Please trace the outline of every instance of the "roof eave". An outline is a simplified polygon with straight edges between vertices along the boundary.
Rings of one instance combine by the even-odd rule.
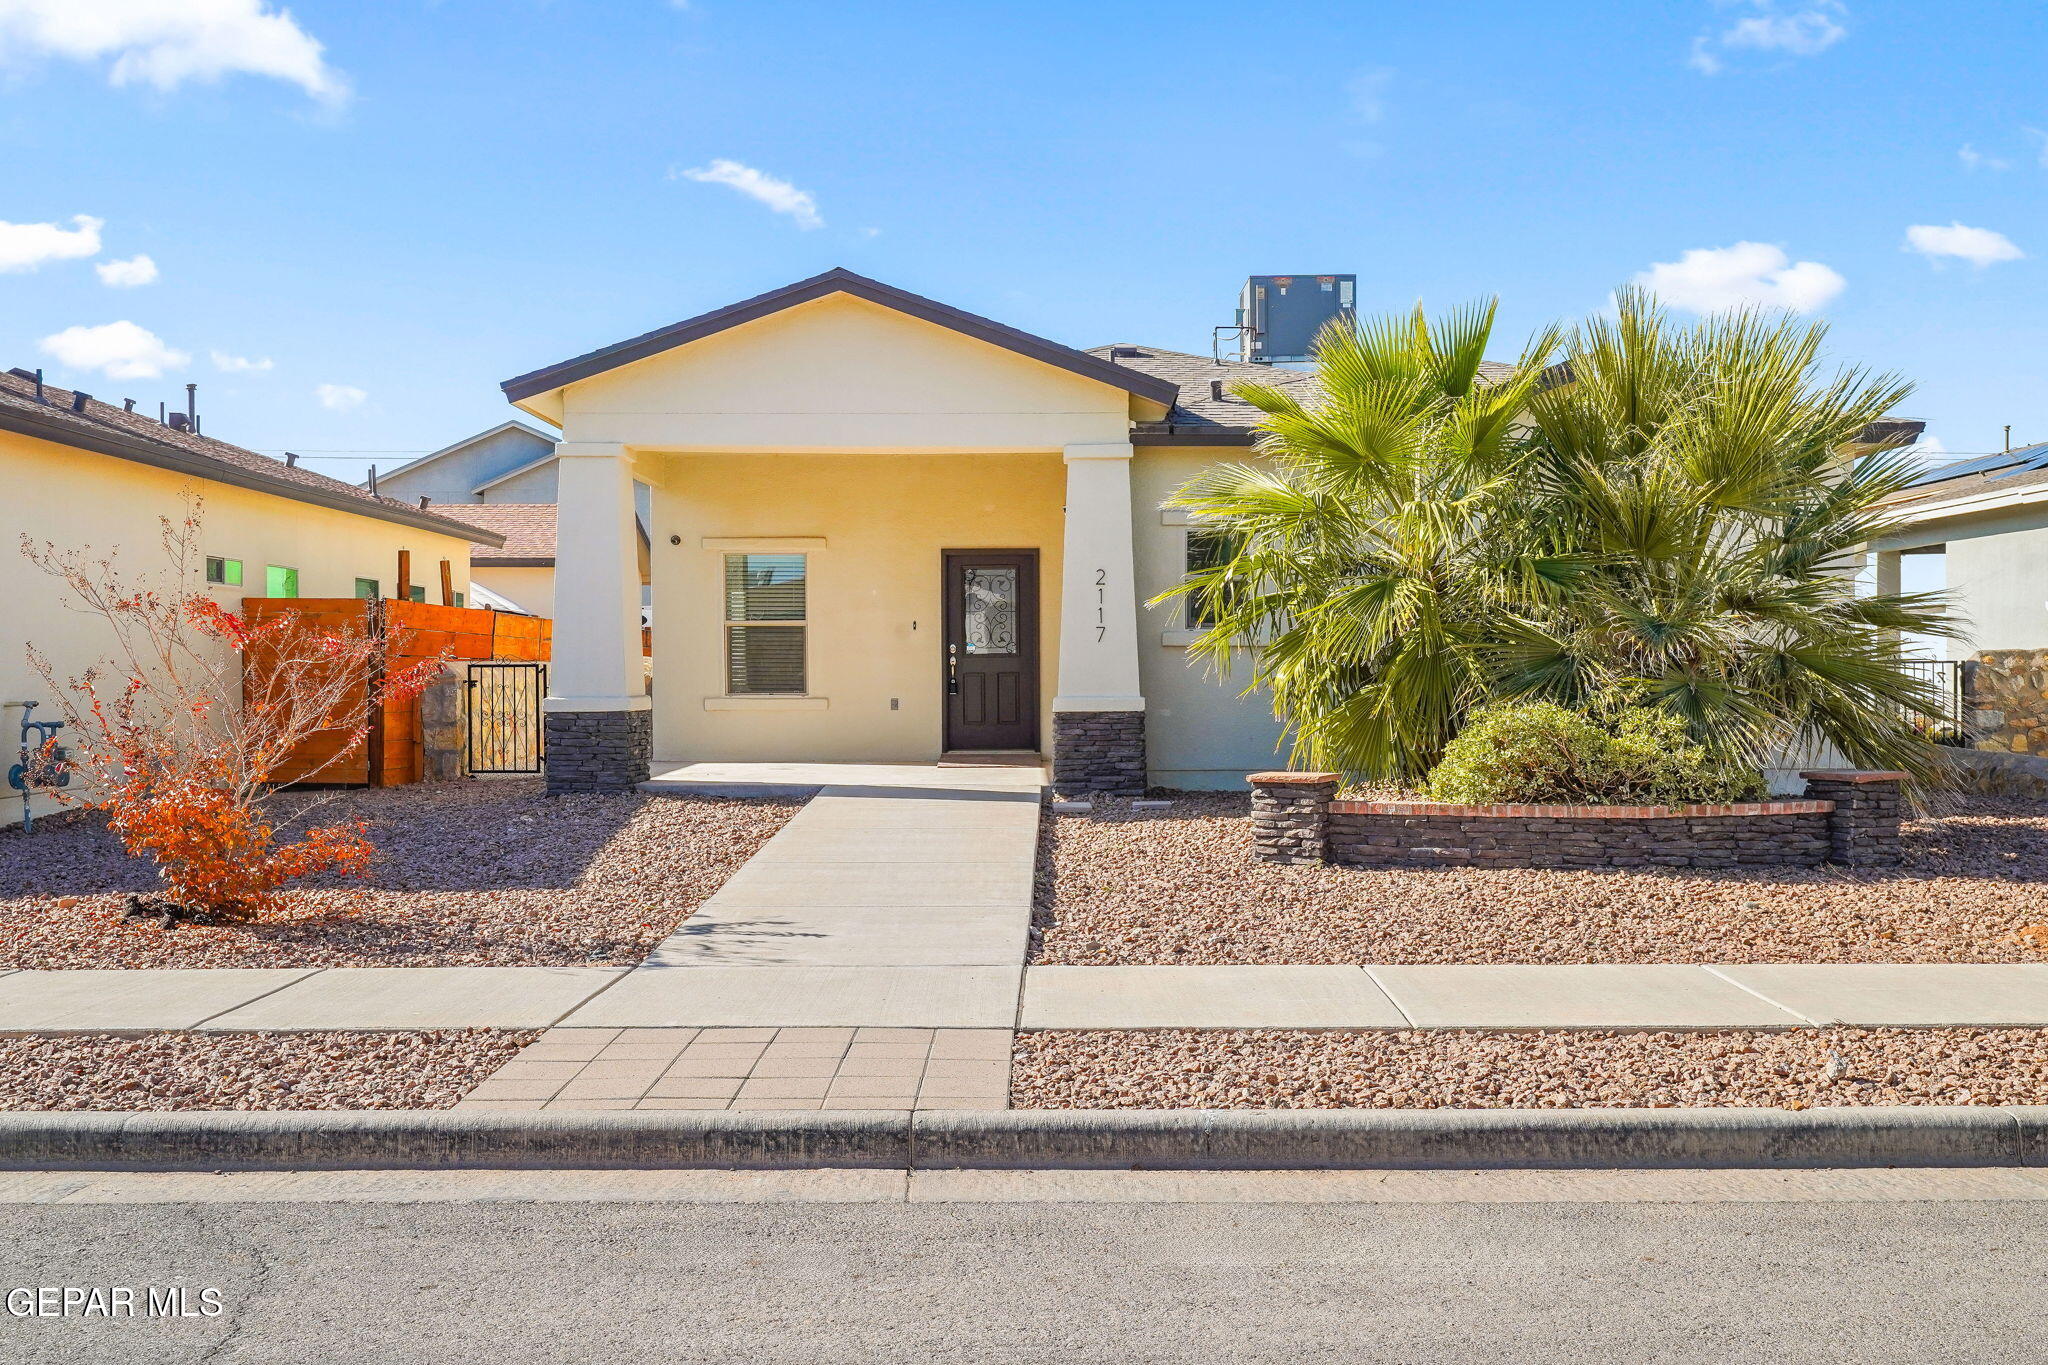
[[[130,461],[229,486],[241,487],[314,505],[396,523],[467,541],[503,545],[503,536],[429,513],[381,502],[369,503],[356,497],[264,475],[192,453],[109,432],[82,429],[61,420],[45,420],[35,413],[0,407],[0,428],[46,441]]]
[[[533,413],[526,400],[810,301],[841,293],[874,303],[1168,406],[1179,396],[1177,383],[1132,371],[1078,350],[908,292],[838,267],[816,276],[508,380],[500,385],[510,401]]]

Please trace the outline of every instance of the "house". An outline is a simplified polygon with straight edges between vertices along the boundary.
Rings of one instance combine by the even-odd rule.
[[[57,719],[45,684],[26,661],[31,641],[48,659],[58,677],[74,675],[112,652],[112,642],[65,602],[61,587],[19,553],[22,540],[116,552],[127,571],[146,574],[159,568],[160,518],[182,516],[188,492],[203,497],[204,566],[194,565],[194,584],[237,612],[244,597],[375,598],[396,593],[401,554],[438,599],[438,565],[446,562],[452,583],[467,583],[471,544],[500,545],[498,534],[197,433],[186,421],[175,427],[142,413],[40,382],[35,372],[16,368],[0,378],[0,602],[0,743],[13,753],[23,701],[43,703],[36,719]],[[22,804],[12,791],[0,791],[0,821],[19,821]]]
[[[1145,605],[1184,576],[1202,538],[1164,499],[1206,464],[1247,455],[1260,413],[1223,391],[1234,380],[1311,384],[1310,375],[1132,344],[1076,350],[844,270],[839,270],[511,379],[502,388],[520,411],[558,428],[555,640],[546,723],[554,788],[621,787],[646,778],[651,759],[905,762],[964,752],[1049,753],[1063,790],[1224,787],[1273,762],[1280,731],[1267,703],[1189,661],[1186,610]],[[641,684],[634,487],[650,489],[653,695]]]
[[[515,419],[454,442],[374,479],[377,493],[431,506],[461,505],[460,518],[508,535],[503,547],[482,547],[472,555],[471,595],[504,609],[540,616],[552,616],[553,598],[556,476],[555,439]],[[646,527],[650,514],[649,492],[644,486],[635,490],[644,568]]]
[[[1890,501],[1902,528],[1875,545],[1877,590],[1898,590],[1906,558],[1939,555],[1941,575],[1967,630],[1962,640],[1940,642],[1950,659],[1964,661],[1962,681],[1964,719],[1976,752],[1966,758],[1982,789],[2048,796],[2048,664],[2048,444],[2038,444],[1935,468]]]

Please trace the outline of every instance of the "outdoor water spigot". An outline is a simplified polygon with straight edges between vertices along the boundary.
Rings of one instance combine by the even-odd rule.
[[[32,700],[21,703],[23,714],[19,736],[19,761],[10,767],[7,777],[8,785],[22,792],[24,832],[33,830],[31,800],[33,790],[67,787],[70,783],[71,773],[66,751],[55,743],[57,733],[63,726],[63,721],[34,721],[32,712],[38,703]]]

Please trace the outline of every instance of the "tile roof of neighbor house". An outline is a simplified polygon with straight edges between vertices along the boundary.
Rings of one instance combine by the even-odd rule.
[[[1248,444],[1263,414],[1247,401],[1230,395],[1229,386],[1243,380],[1299,390],[1303,401],[1312,401],[1317,390],[1312,372],[1250,363],[1127,343],[1088,348],[1088,353],[1172,382],[1180,391],[1165,422],[1138,424],[1132,435],[1135,443]],[[1514,373],[1514,366],[1499,362],[1481,362],[1480,377],[1496,384]],[[1223,385],[1220,398],[1211,385]]]
[[[374,496],[355,486],[222,441],[170,427],[149,416],[46,383],[39,402],[35,372],[17,368],[0,373],[0,429],[202,478],[465,539],[495,544],[498,533],[392,499]]]
[[[815,276],[502,382],[501,389],[515,402],[597,375],[813,300],[840,293],[872,302],[1160,403],[1171,403],[1176,390],[1156,376],[1114,365],[1094,355],[900,289],[839,267]]]
[[[482,567],[541,567],[553,564],[556,556],[557,508],[553,503],[484,503],[461,505],[461,515],[465,520],[503,536],[503,545],[497,548],[479,545],[472,552],[471,565]]]

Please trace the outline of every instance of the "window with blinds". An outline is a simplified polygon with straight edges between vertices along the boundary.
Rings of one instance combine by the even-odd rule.
[[[806,692],[806,556],[799,554],[730,554],[725,557],[725,626],[728,694],[735,695],[760,694],[802,694]]]

